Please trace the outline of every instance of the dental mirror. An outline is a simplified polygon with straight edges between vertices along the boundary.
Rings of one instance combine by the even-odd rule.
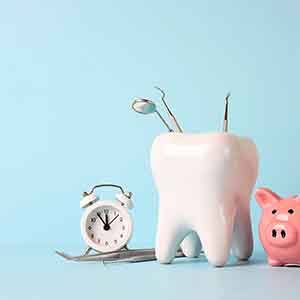
[[[137,98],[139,99],[135,99],[132,105],[133,110],[138,113],[146,115],[149,114],[156,113],[161,120],[170,132],[172,132],[173,131],[162,116],[158,111],[154,102],[150,100],[141,98]]]
[[[157,111],[155,103],[150,100],[144,99],[137,99],[133,101],[132,108],[137,112],[143,114],[149,114],[153,113]]]

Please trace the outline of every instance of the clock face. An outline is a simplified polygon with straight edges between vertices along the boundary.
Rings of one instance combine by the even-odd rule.
[[[132,228],[132,222],[131,218],[129,214],[124,207],[120,206],[110,205],[100,205],[91,210],[87,215],[83,217],[82,230],[83,236],[88,245],[94,249],[103,252],[108,252],[117,250],[121,248],[126,245],[129,240],[131,236]]]

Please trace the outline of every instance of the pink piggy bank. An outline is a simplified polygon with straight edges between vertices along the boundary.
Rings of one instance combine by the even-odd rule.
[[[268,257],[268,263],[273,266],[298,265],[300,264],[300,196],[295,196],[286,198],[282,198],[267,188],[261,188],[256,191],[255,197],[263,211],[259,227],[259,231],[260,239]]]

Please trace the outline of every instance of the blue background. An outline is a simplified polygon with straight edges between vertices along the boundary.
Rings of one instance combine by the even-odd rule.
[[[27,253],[34,251],[48,255],[45,263],[55,261],[52,250],[59,249],[80,252],[84,246],[80,236],[79,223],[82,212],[79,207],[80,194],[98,182],[117,182],[134,193],[135,205],[134,211],[135,231],[131,247],[143,247],[154,246],[158,199],[150,172],[149,157],[150,147],[154,137],[165,130],[155,117],[135,114],[130,108],[133,97],[141,96],[159,100],[159,94],[152,87],[158,85],[166,90],[169,103],[186,132],[216,132],[221,128],[225,94],[232,91],[230,110],[230,132],[254,138],[260,153],[260,170],[258,185],[272,187],[279,195],[299,194],[300,106],[299,71],[300,67],[300,43],[299,38],[300,6],[298,1],[130,1],[37,1],[33,0],[21,1],[11,0],[0,3],[0,30],[1,44],[0,67],[0,131],[1,137],[0,160],[1,203],[0,218],[1,247],[6,254],[12,249]],[[257,226],[261,210],[252,198],[252,214],[256,253],[262,251],[257,236]],[[103,192],[108,198],[115,192]]]

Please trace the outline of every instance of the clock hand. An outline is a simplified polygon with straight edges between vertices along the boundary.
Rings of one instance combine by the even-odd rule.
[[[114,219],[110,221],[108,225],[109,225],[115,221],[119,216],[119,213]]]
[[[98,211],[97,215],[100,219],[105,226],[107,224],[102,218],[99,212]]]
[[[105,214],[105,224],[103,228],[105,231],[108,231],[110,228],[108,217],[108,214]]]

